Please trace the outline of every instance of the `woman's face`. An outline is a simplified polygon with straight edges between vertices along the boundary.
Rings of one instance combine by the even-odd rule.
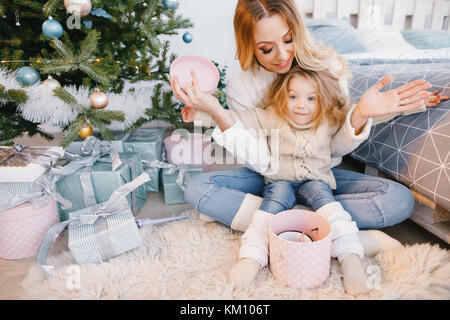
[[[255,49],[254,54],[258,61],[266,70],[280,74],[287,73],[291,68],[294,57],[294,51],[292,33],[284,18],[278,14],[271,15],[273,16],[263,18],[256,23],[254,27],[254,37],[253,35]]]

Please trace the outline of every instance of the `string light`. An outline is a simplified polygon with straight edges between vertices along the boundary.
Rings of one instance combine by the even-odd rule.
[[[1,60],[0,63],[4,64],[11,63],[30,63],[30,60]],[[134,68],[140,72],[141,72],[141,68],[138,66],[125,63],[119,60],[114,61],[118,64],[124,65],[130,67],[130,68]],[[102,62],[104,59],[99,58],[95,58],[97,59],[89,60],[89,62],[93,62],[98,63]],[[68,63],[73,63],[73,60],[53,60],[51,61],[58,62],[63,62],[68,61]],[[45,61],[37,58],[36,63],[45,63]],[[151,71],[148,67],[145,73],[148,73],[148,75],[151,75]]]

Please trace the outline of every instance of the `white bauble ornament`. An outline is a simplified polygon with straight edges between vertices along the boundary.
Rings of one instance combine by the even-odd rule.
[[[48,77],[43,83],[47,86],[52,90],[57,89],[55,88],[61,87],[60,83],[57,80],[50,77]]]

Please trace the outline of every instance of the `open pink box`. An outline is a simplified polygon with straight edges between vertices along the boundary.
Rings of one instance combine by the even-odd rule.
[[[191,70],[194,71],[198,79],[201,91],[212,94],[216,90],[220,77],[217,67],[209,60],[203,57],[195,55],[186,55],[178,58],[173,61],[170,68],[170,75],[172,79],[176,76],[178,76],[180,85],[183,89],[187,83],[192,82]]]
[[[271,271],[275,278],[286,285],[293,288],[300,289],[307,289],[319,286],[328,278],[330,271],[331,249],[331,227],[328,221],[324,218],[311,211],[294,209],[281,212],[273,216],[270,221],[269,228],[269,250],[270,258],[269,263]],[[304,232],[314,241],[309,243],[300,242],[296,242],[284,239],[277,235],[287,231],[291,231]]]

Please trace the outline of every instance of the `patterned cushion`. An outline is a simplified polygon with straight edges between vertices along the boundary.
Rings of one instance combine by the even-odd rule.
[[[355,159],[368,164],[388,174],[394,178],[446,208],[450,210],[450,101],[446,101],[433,108],[428,108],[425,112],[404,116],[399,116],[387,122],[376,125],[372,128],[369,138],[365,141],[350,155]],[[424,78],[434,86],[429,90],[439,90],[445,95],[450,96],[450,69],[448,64],[396,64],[390,65],[356,66],[351,67],[353,77],[349,83],[350,92],[353,98],[358,99],[360,95],[385,75],[391,72],[395,76],[393,81],[385,90],[398,87],[403,84],[417,79]]]

